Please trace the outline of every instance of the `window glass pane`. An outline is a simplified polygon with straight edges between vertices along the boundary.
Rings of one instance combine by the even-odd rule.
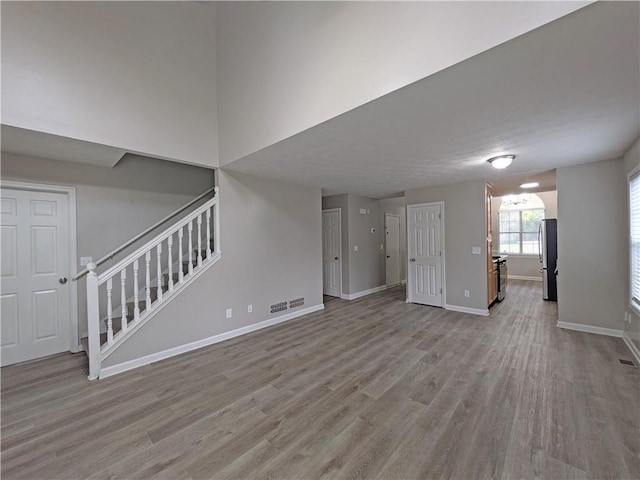
[[[522,254],[538,254],[538,232],[534,233],[522,233]]]
[[[636,306],[640,306],[640,174],[637,174],[629,180],[629,218],[631,242],[630,262],[631,280],[631,299],[635,302]]]
[[[519,234],[501,233],[500,236],[500,253],[520,253]]]
[[[544,210],[524,210],[521,212],[522,216],[522,232],[537,232],[539,227],[540,223],[544,216]]]

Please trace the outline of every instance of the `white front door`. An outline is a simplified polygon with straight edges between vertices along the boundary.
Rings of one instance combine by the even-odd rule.
[[[415,303],[443,307],[442,280],[442,267],[443,263],[442,250],[442,208],[440,204],[434,205],[416,205],[408,207],[408,254],[409,258],[408,269],[408,301]]]
[[[1,254],[0,261],[1,293],[0,297],[1,315],[1,338],[0,357],[2,366],[8,365],[70,350],[69,266],[68,233],[69,214],[66,194],[7,189],[1,189]]]
[[[323,211],[322,215],[323,253],[323,293],[330,296],[341,297],[342,291],[341,246],[341,210],[331,210]]]
[[[400,284],[400,217],[396,215],[385,214],[385,226],[386,248],[386,285],[389,286]]]

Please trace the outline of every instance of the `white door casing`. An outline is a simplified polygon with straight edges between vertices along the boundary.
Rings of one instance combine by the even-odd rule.
[[[342,263],[341,240],[341,209],[322,210],[322,232],[323,238],[322,242],[323,254],[323,294],[337,297],[341,297],[342,293]]]
[[[2,366],[8,365],[71,350],[77,351],[77,317],[72,299],[76,289],[70,280],[76,270],[70,267],[74,261],[71,245],[75,251],[75,238],[70,239],[72,216],[76,213],[70,211],[71,198],[66,188],[61,188],[64,192],[8,188],[4,181],[1,196],[1,231],[2,235],[0,304],[1,308],[1,342],[0,353]]]
[[[408,272],[407,301],[415,303],[440,307],[444,306],[443,282],[444,262],[443,219],[444,207],[443,202],[431,204],[412,205],[408,206]]]
[[[400,217],[397,215],[389,214],[385,214],[385,235],[386,257],[386,285],[391,286],[399,284],[401,280],[400,275]]]

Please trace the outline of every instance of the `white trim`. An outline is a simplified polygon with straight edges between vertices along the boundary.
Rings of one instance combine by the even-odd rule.
[[[441,207],[441,215],[440,219],[441,225],[441,241],[442,263],[441,281],[442,289],[442,305],[427,305],[430,306],[440,307],[446,309],[446,262],[445,233],[445,201],[436,201],[438,202],[432,202],[406,205],[406,220],[407,256],[407,303],[413,303],[411,296],[411,290],[408,280],[410,276],[409,272],[411,255],[409,238],[411,238],[409,230],[410,220],[410,209],[413,207],[422,207],[435,206],[437,205]]]
[[[343,236],[342,227],[342,218],[341,210],[343,210],[339,207],[337,208],[323,209],[321,213],[327,213],[338,212],[339,216],[340,232],[340,237],[339,241],[340,251],[339,257],[340,261],[340,286],[339,290],[340,292],[340,296],[335,298],[343,298],[343,284],[342,280],[343,276],[343,263],[342,240],[342,234]],[[332,295],[327,295],[323,290],[323,295],[331,296]]]
[[[154,308],[153,303],[147,314],[142,313],[138,320],[132,322],[130,327],[125,331],[119,331],[114,337],[114,341],[111,345],[105,344],[101,349],[101,361],[103,361],[125,342],[123,341],[132,335],[170,303],[188,286],[212,266],[222,259],[222,252],[217,252],[209,259],[204,260],[201,266],[185,277],[183,281],[175,286],[171,292],[167,291],[163,296],[162,301]]]
[[[405,279],[402,279],[401,282],[402,285],[406,285],[407,281],[406,277]]]
[[[620,338],[623,336],[623,331],[618,329],[612,329],[582,324],[557,321],[557,327],[569,330],[596,334]]]
[[[483,316],[489,316],[489,309],[480,309],[455,305],[445,304],[444,307],[447,311],[448,310],[476,315]]]
[[[169,349],[118,364],[102,368],[99,377],[101,379],[105,378],[137,368],[146,365],[207,346],[227,340],[300,317],[320,310],[324,309],[324,304],[320,304],[273,318],[254,324],[243,327]]]
[[[341,298],[347,300],[354,300],[365,296],[385,290],[388,288],[387,285],[382,285],[370,289],[358,292],[351,294],[342,294]]]
[[[507,275],[507,278],[511,280],[520,280],[535,281],[542,282],[542,277],[534,276],[536,277],[530,276],[509,275]]]
[[[622,338],[625,343],[630,350],[634,358],[636,363],[636,367],[640,367],[640,351],[636,346],[628,335],[626,331],[622,333]]]
[[[68,275],[69,291],[69,312],[70,318],[69,327],[70,331],[69,346],[69,350],[74,353],[81,351],[78,315],[78,301],[77,282],[70,281],[77,274],[77,232],[76,197],[76,188],[71,186],[58,185],[6,180],[0,180],[0,188],[33,191],[58,193],[67,195],[68,217],[68,249],[69,263],[68,267],[69,271]]]

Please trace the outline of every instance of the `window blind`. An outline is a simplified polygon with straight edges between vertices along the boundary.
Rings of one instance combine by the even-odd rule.
[[[630,215],[630,223],[631,273],[631,294],[632,300],[636,305],[640,307],[640,172],[631,178],[629,183]]]

